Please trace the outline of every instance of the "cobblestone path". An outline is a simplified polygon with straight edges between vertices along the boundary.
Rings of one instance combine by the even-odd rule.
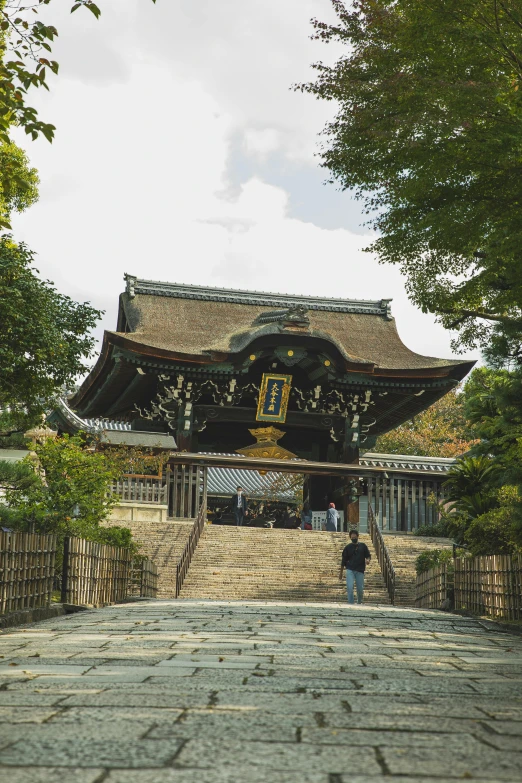
[[[334,604],[297,604],[182,600],[178,601],[146,601],[82,613],[0,633],[0,779],[10,783],[315,783],[372,783],[389,777],[396,783],[466,779],[518,782],[522,779],[522,638],[504,633],[492,624],[448,614],[386,607],[352,607]]]

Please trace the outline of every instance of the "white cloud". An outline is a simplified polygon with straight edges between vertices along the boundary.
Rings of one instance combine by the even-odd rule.
[[[398,269],[383,267],[361,249],[369,239],[342,228],[328,229],[289,216],[289,191],[265,177],[246,175],[239,187],[232,188],[229,167],[231,144],[239,137],[247,154],[263,159],[275,151],[295,167],[311,170],[317,133],[331,110],[308,97],[288,91],[291,83],[309,77],[309,63],[325,54],[308,40],[310,16],[329,14],[328,0],[224,0],[220,3],[171,0],[154,6],[146,0],[110,0],[97,23],[79,12],[56,19],[60,30],[62,71],[50,95],[37,96],[42,114],[58,126],[55,144],[23,142],[42,177],[41,201],[14,222],[16,234],[39,253],[39,268],[68,294],[108,310],[103,326],[114,329],[118,296],[124,271],[147,278],[193,283],[369,299],[394,296],[393,310],[406,343],[419,353],[449,355],[449,335],[408,303]],[[317,211],[324,189],[317,189]]]
[[[281,136],[280,132],[272,128],[259,129],[247,128],[244,134],[244,142],[247,153],[253,154],[261,158],[265,158],[271,153],[275,152],[281,148]]]

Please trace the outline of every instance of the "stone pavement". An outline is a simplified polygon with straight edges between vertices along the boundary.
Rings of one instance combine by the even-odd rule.
[[[144,601],[67,616],[0,633],[0,779],[13,783],[292,783],[375,783],[389,777],[396,783],[466,779],[519,782],[522,777],[522,640],[488,623],[449,614],[402,608],[315,604],[209,601],[184,600]]]

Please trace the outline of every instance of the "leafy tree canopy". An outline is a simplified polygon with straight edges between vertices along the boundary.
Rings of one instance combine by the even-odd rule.
[[[466,384],[462,396],[466,416],[472,425],[479,440],[474,447],[474,452],[494,459],[496,465],[501,475],[501,483],[522,485],[522,370],[513,371],[481,367],[474,370]]]
[[[36,169],[29,167],[28,159],[24,151],[11,142],[0,142],[0,229],[10,228],[9,217],[12,211],[21,212],[36,202],[38,195],[38,187],[39,179]]]
[[[14,486],[6,491],[7,507],[19,514],[19,528],[44,533],[54,533],[60,536],[71,535],[92,539],[100,524],[109,514],[114,501],[108,490],[111,482],[120,476],[119,471],[103,453],[87,451],[82,436],[68,437],[59,438],[49,438],[35,446],[37,462],[29,456],[22,464],[30,468],[38,479],[24,488]]]
[[[474,370],[466,384],[461,396],[465,414],[478,438],[472,448],[472,456],[463,457],[449,473],[445,486],[449,503],[442,514],[449,535],[459,542],[467,545],[473,554],[503,554],[522,550],[522,408],[520,404],[522,397],[522,370],[512,371],[482,367]]]
[[[92,353],[96,341],[89,333],[102,314],[87,303],[80,304],[57,292],[51,282],[41,280],[32,266],[33,254],[24,244],[16,245],[10,236],[5,235],[0,238],[0,321],[2,328],[0,335],[0,411],[8,412],[13,432],[25,428],[43,413],[49,400],[88,368],[86,360]]]
[[[163,455],[154,455],[142,449],[113,448],[106,450],[96,450],[95,444],[80,434],[72,437],[47,438],[34,446],[34,452],[19,463],[0,461],[0,488],[5,495],[5,503],[0,504],[0,521],[17,530],[56,534],[61,541],[66,536],[76,536],[118,546],[133,546],[130,529],[115,526],[109,528],[100,526],[108,517],[118,497],[110,492],[111,484],[125,472],[147,469],[158,471],[167,458]]]
[[[443,457],[450,458],[459,456],[469,450],[474,443],[473,436],[464,414],[463,398],[461,393],[454,389],[416,417],[393,430],[379,437],[374,450],[380,453]]]
[[[9,127],[13,124],[19,125],[35,140],[40,134],[52,142],[55,126],[40,120],[37,111],[27,103],[28,94],[31,88],[43,87],[49,89],[47,78],[49,72],[57,74],[59,69],[59,63],[52,58],[52,45],[59,33],[54,25],[43,23],[39,15],[40,11],[51,4],[51,0],[0,0],[0,37],[0,75],[0,141],[9,141],[8,136]],[[100,7],[92,0],[76,0],[70,3],[72,13],[83,8],[88,10],[97,18],[101,15]]]
[[[370,224],[381,234],[369,249],[377,252],[381,261],[401,265],[410,298],[425,312],[436,313],[445,327],[460,330],[455,345],[464,348],[481,344],[493,356],[500,354],[522,358],[522,223],[521,218],[522,188],[522,5],[520,0],[357,0],[349,5],[341,0],[331,0],[338,20],[333,26],[314,20],[315,37],[326,43],[334,41],[344,44],[344,53],[333,66],[316,63],[317,81],[296,88],[338,103],[337,116],[325,129],[321,163],[342,188],[352,188],[365,204]]]

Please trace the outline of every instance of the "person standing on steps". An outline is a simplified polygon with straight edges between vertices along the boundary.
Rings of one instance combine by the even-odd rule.
[[[248,513],[248,505],[246,496],[243,491],[242,486],[237,486],[237,494],[232,496],[231,502],[236,521],[236,526],[242,526],[244,519]]]
[[[327,511],[327,517],[325,529],[331,532],[337,532],[338,528],[338,524],[339,514],[335,507],[335,503],[331,502]]]
[[[311,511],[309,502],[305,501],[302,511],[301,516],[301,529],[303,530],[307,529],[311,529],[313,516]],[[308,525],[310,527],[305,527]]]
[[[346,580],[348,603],[354,605],[354,586],[356,587],[357,597],[357,604],[363,604],[364,580],[364,574],[366,566],[370,563],[371,557],[370,551],[365,543],[359,543],[359,532],[353,528],[350,532],[351,543],[346,546],[343,551],[339,577],[342,582],[343,578],[343,569],[346,568]]]

